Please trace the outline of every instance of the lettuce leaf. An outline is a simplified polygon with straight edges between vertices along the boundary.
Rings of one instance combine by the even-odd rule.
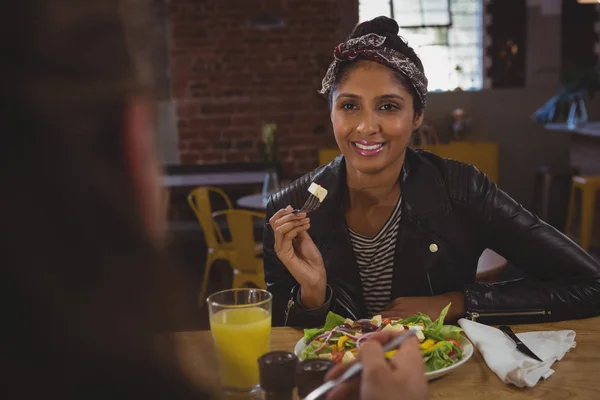
[[[450,325],[445,325],[440,328],[439,335],[445,339],[449,339],[460,340],[460,333],[464,330],[458,326]]]
[[[302,350],[300,359],[303,360],[311,359],[316,358],[318,357],[316,351],[316,350],[320,345],[321,344],[317,341],[311,343]]]
[[[306,347],[302,351],[300,357],[301,360],[313,359],[318,358],[318,354],[325,354],[332,353],[333,347],[332,345],[326,344],[317,354],[316,350],[320,347],[322,343],[317,341],[313,341]]]
[[[326,318],[325,324],[323,328],[327,331],[328,331],[343,324],[345,320],[345,318],[339,315],[332,312],[328,312],[328,314]]]
[[[433,322],[429,324],[425,324],[424,331],[425,336],[440,341],[450,338],[452,339],[459,340],[460,336],[460,332],[462,332],[462,328],[457,326],[449,325],[444,325],[444,320],[450,308],[451,304],[450,302],[441,312],[439,317]]]
[[[304,329],[304,339],[306,343],[310,343],[315,337],[325,332],[325,328],[313,328],[309,329]]]
[[[443,345],[423,354],[425,364],[426,372],[429,372],[437,370],[453,365],[455,362],[448,354],[454,349],[454,345],[450,342],[443,342],[442,341]]]
[[[306,343],[310,343],[315,337],[321,334],[331,330],[336,327],[344,323],[345,318],[339,315],[332,312],[329,312],[326,318],[325,324],[322,328],[318,328],[304,329],[304,339]]]
[[[410,323],[416,324],[419,323],[423,323],[425,327],[431,324],[432,322],[429,316],[419,312],[420,313],[415,314],[404,319],[398,322],[397,324],[407,325]]]

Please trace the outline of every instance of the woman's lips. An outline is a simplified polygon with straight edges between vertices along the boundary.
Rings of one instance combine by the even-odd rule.
[[[357,141],[359,142],[352,142],[352,146],[355,151],[361,156],[370,157],[374,156],[378,154],[383,150],[385,143],[377,142]]]

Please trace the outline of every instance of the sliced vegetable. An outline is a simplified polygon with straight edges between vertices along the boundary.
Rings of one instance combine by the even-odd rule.
[[[427,350],[430,348],[431,348],[436,344],[435,340],[431,339],[428,339],[419,345],[419,346],[421,350]]]
[[[349,339],[348,336],[343,335],[339,340],[338,338],[337,345],[338,349],[340,350],[344,349],[344,342],[348,340]]]

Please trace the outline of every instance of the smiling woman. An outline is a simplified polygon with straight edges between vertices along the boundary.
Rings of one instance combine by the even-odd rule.
[[[398,34],[398,24],[385,16],[358,25],[348,40],[335,48],[333,60],[323,80],[320,93],[328,96],[334,135],[342,156],[306,175],[271,197],[267,209],[267,227],[264,238],[265,275],[268,288],[273,294],[273,323],[297,326],[322,326],[328,310],[354,320],[378,314],[391,318],[402,318],[420,311],[436,319],[445,304],[452,303],[447,319],[454,320],[465,315],[497,322],[531,322],[581,318],[597,315],[600,308],[600,267],[594,259],[562,234],[522,207],[473,166],[407,147],[411,135],[422,123],[427,97],[427,81],[419,57]],[[485,248],[492,249],[523,270],[530,279],[493,285],[475,283],[478,259]],[[329,195],[315,212],[293,214],[289,211],[304,204],[307,188],[314,182],[328,190]]]

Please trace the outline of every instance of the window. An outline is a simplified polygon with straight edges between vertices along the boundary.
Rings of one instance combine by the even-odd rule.
[[[359,18],[361,22],[383,15],[394,18],[400,26],[400,33],[416,51],[423,63],[429,83],[429,91],[444,91],[453,90],[459,87],[464,90],[478,90],[482,88],[483,80],[483,49],[482,42],[483,36],[482,25],[483,21],[482,12],[483,6],[481,0],[359,0]]]

